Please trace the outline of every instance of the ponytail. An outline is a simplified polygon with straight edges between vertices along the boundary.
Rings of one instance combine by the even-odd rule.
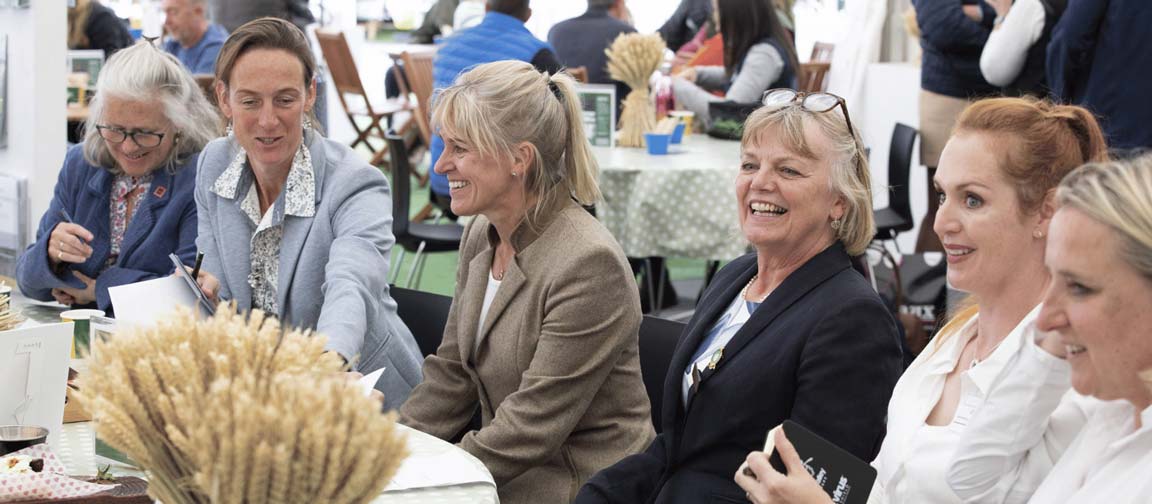
[[[562,72],[549,77],[549,86],[555,86],[560,98],[568,124],[568,133],[564,145],[563,165],[564,177],[567,181],[572,197],[581,204],[587,206],[594,205],[601,197],[597,181],[598,165],[586,136],[583,125],[583,112],[574,79],[568,73]]]

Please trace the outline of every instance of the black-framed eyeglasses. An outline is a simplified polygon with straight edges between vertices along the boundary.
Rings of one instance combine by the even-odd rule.
[[[827,112],[839,106],[842,111],[845,121],[850,133],[855,139],[856,133],[851,122],[845,99],[834,94],[823,92],[809,93],[786,88],[775,88],[765,92],[762,98],[762,104],[767,107],[782,108],[797,103],[805,110],[817,113]]]
[[[119,127],[104,125],[97,125],[96,127],[101,137],[107,141],[114,143],[121,143],[130,137],[137,146],[144,148],[149,148],[158,146],[164,138],[165,134],[138,130],[126,130]]]

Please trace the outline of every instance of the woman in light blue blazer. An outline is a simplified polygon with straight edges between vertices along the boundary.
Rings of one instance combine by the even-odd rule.
[[[222,111],[229,120],[231,133],[208,144],[200,159],[195,195],[199,217],[198,249],[206,254],[199,281],[208,295],[235,302],[240,310],[258,309],[275,316],[289,326],[314,329],[328,338],[326,349],[340,355],[362,373],[386,368],[376,388],[385,394],[385,408],[398,407],[420,380],[420,352],[411,334],[397,316],[387,282],[388,258],[392,244],[389,188],[385,176],[344,145],[327,139],[311,128],[310,116],[316,93],[314,79],[316,66],[304,35],[291,23],[266,17],[244,25],[229,37],[218,58],[216,93]]]

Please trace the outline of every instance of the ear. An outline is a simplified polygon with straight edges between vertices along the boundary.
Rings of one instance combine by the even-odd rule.
[[[312,111],[316,100],[316,95],[317,91],[316,80],[315,75],[307,87],[306,92],[306,110]]]
[[[847,205],[843,195],[837,195],[835,201],[834,201],[829,214],[831,220],[843,219],[847,211]]]
[[[529,142],[521,142],[514,146],[511,155],[512,167],[512,171],[517,173],[525,177],[534,165],[534,150]]]
[[[1049,226],[1053,217],[1056,212],[1057,208],[1055,200],[1056,189],[1049,189],[1046,193],[1044,198],[1040,206],[1037,216],[1038,220],[1037,225],[1037,229],[1047,235]]]
[[[218,105],[225,117],[232,120],[232,112],[228,98],[227,87],[219,78],[215,83],[215,93]]]

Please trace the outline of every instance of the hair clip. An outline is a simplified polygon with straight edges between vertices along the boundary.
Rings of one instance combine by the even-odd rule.
[[[558,85],[549,77],[548,82],[548,86],[551,91],[555,97],[559,100],[563,101],[562,93]]]

